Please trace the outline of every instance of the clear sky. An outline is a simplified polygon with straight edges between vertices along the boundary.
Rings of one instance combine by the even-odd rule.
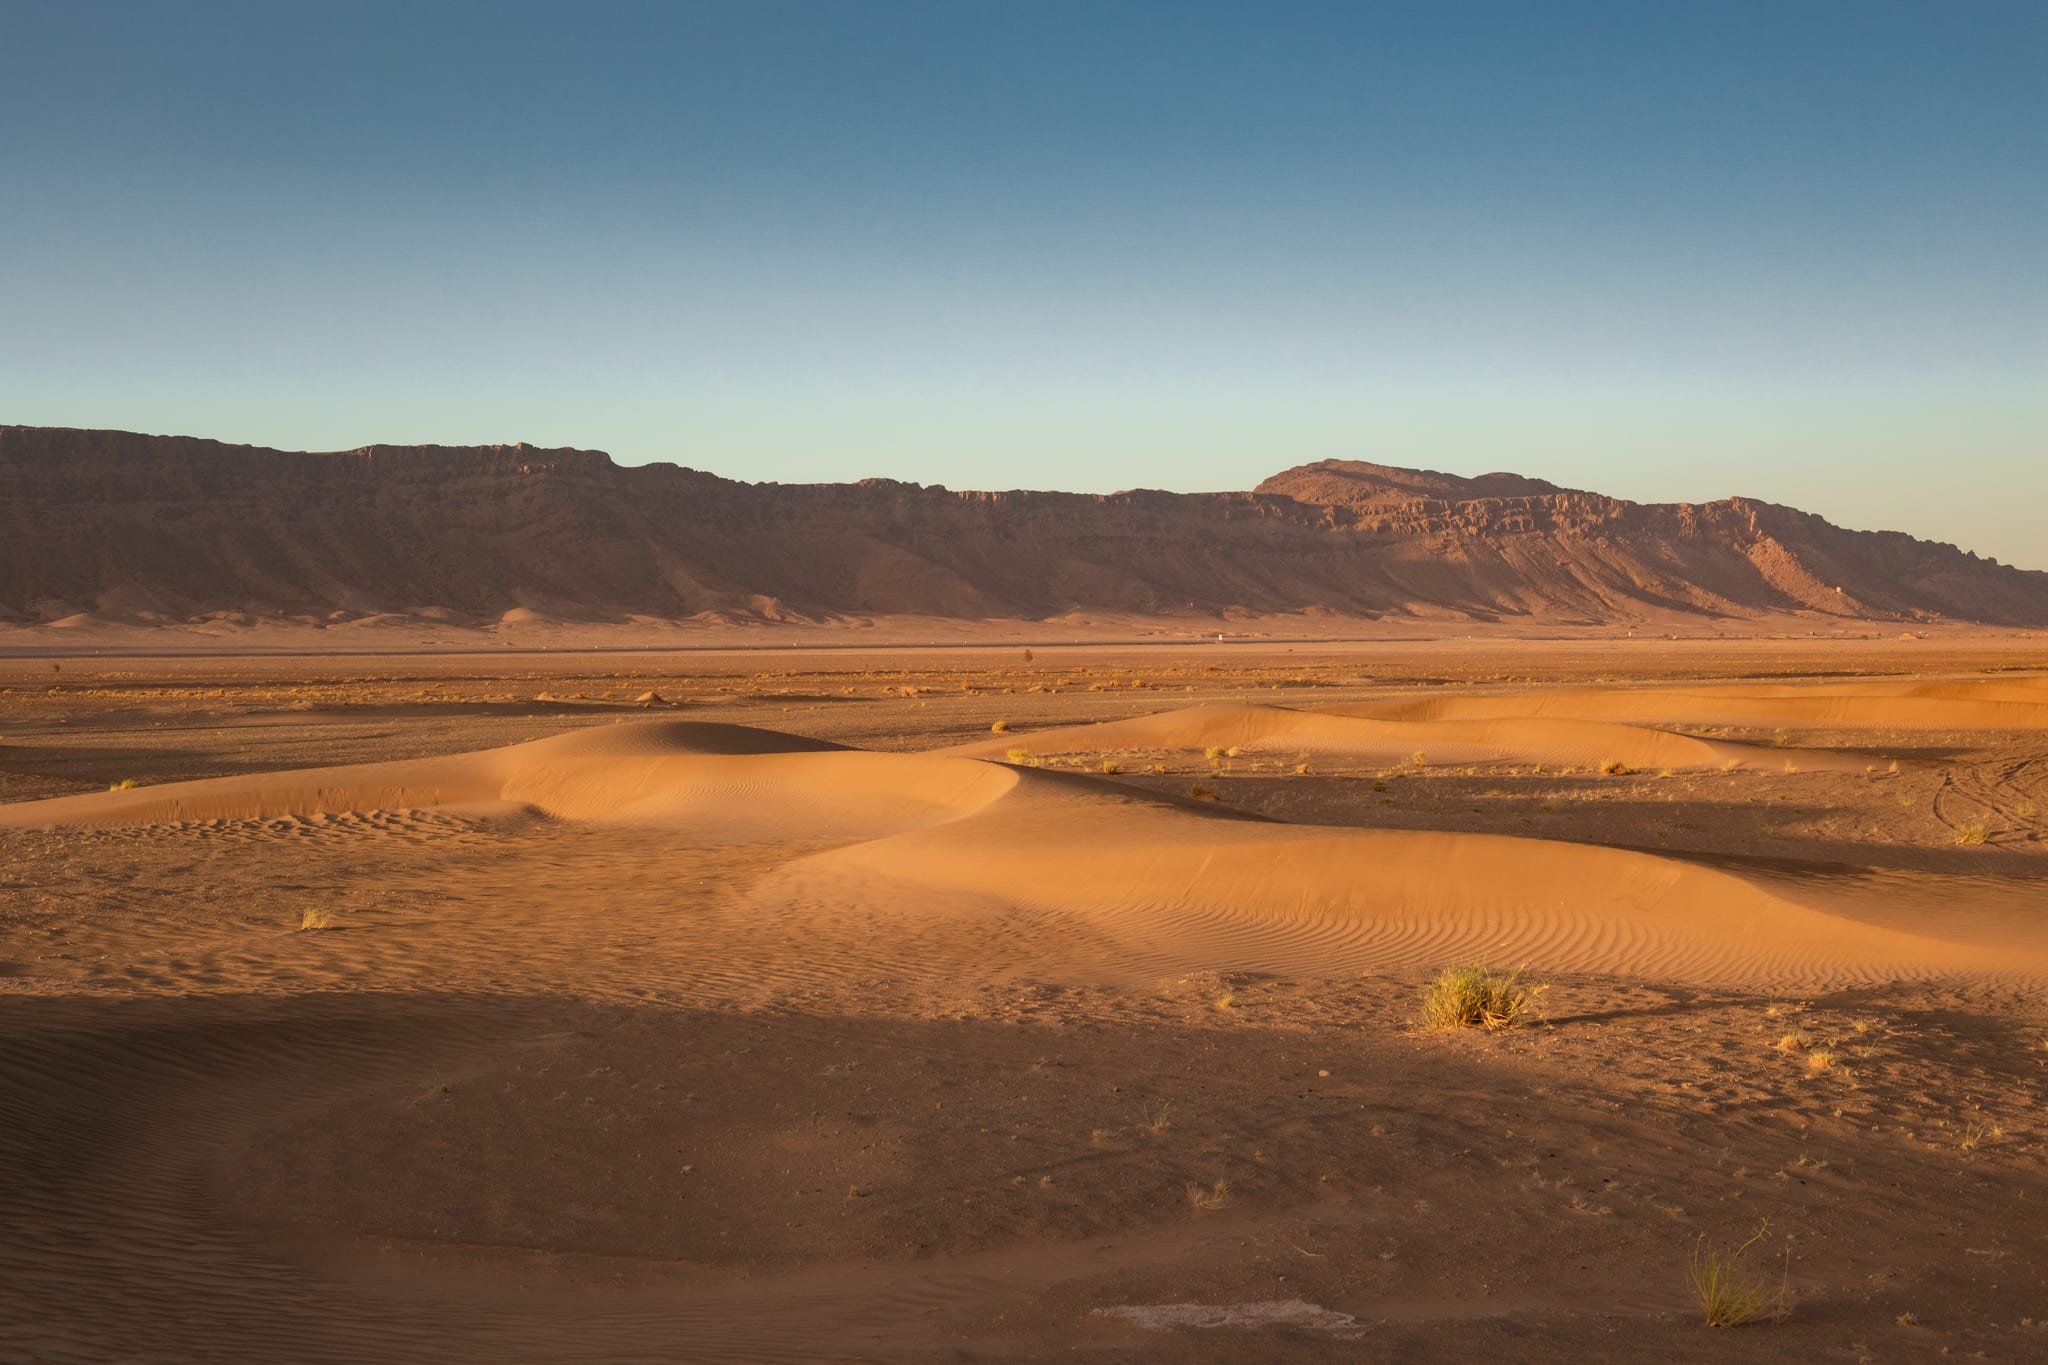
[[[1477,473],[1503,468],[1645,500],[1769,497],[1857,526],[1901,529],[2048,569],[2048,2],[1831,0],[1468,4],[928,3],[179,4],[0,1],[0,421],[183,433],[292,448],[527,440],[789,482],[884,475],[961,487],[1240,489],[1289,464],[1335,456]]]

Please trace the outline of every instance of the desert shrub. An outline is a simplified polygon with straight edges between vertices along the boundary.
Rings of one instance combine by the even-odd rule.
[[[998,720],[993,722],[990,728],[992,733],[1000,734],[1009,732],[1010,726],[1006,720]]]
[[[1432,1028],[1454,1028],[1473,1027],[1496,1031],[1517,1025],[1545,987],[1522,985],[1519,971],[1500,973],[1480,964],[1445,969],[1425,990],[1423,1004],[1425,1022]]]
[[[1626,764],[1617,758],[1609,758],[1602,760],[1598,770],[1604,775],[1629,775],[1631,771]]]
[[[132,777],[110,784],[109,791],[120,791],[131,790],[137,787],[137,781]]]
[[[331,912],[320,908],[309,907],[302,910],[298,929],[302,932],[324,930],[334,926],[334,917]]]
[[[1688,1262],[1689,1281],[1702,1311],[1704,1326],[1733,1327],[1756,1321],[1781,1321],[1790,1310],[1789,1262],[1776,1279],[1750,1261],[1750,1253],[1766,1234],[1768,1222],[1762,1222],[1748,1239],[1724,1255],[1708,1245],[1703,1234],[1695,1244]]]
[[[1117,775],[1122,771],[1120,763],[1113,759],[1105,759],[1101,762],[1100,771],[1105,775]]]
[[[1981,845],[1986,843],[1988,836],[1985,826],[1978,824],[1966,824],[1955,828],[1953,835],[1954,842],[1958,845],[1965,846]]]

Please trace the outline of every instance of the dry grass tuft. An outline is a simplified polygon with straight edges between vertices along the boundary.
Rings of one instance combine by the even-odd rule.
[[[1196,1182],[1188,1182],[1186,1189],[1189,1201],[1194,1208],[1202,1210],[1217,1210],[1228,1206],[1233,1201],[1228,1181],[1219,1179],[1211,1186],[1206,1188]]]
[[[1985,826],[1978,824],[1967,824],[1956,827],[1953,832],[1954,843],[1960,846],[1972,846],[1986,844],[1988,836]]]
[[[1822,1048],[1809,1052],[1806,1059],[1808,1070],[1816,1072],[1824,1072],[1833,1070],[1837,1062],[1837,1054],[1829,1049]]]
[[[1011,748],[1006,753],[1006,758],[1008,762],[1015,765],[1031,767],[1039,766],[1039,761],[1030,751],[1020,748]]]
[[[1690,1284],[1703,1312],[1704,1326],[1733,1327],[1756,1321],[1781,1321],[1790,1313],[1789,1248],[1786,1265],[1775,1282],[1766,1272],[1750,1264],[1749,1253],[1766,1234],[1769,1223],[1761,1221],[1753,1235],[1725,1255],[1707,1245],[1704,1233],[1695,1244],[1688,1263]]]
[[[1100,765],[1100,771],[1105,775],[1119,775],[1122,770],[1120,763],[1113,759],[1103,759]]]
[[[1521,985],[1519,970],[1500,974],[1481,964],[1445,969],[1425,990],[1423,1002],[1424,1019],[1429,1027],[1441,1029],[1473,1027],[1498,1031],[1516,1026],[1546,986]]]
[[[993,722],[990,728],[992,733],[1002,734],[1010,732],[1010,726],[1008,722],[1004,720],[998,720]]]
[[[122,791],[135,789],[139,783],[131,777],[122,779],[109,785],[109,791]]]
[[[1607,758],[1600,763],[1599,770],[1601,774],[1614,776],[1629,775],[1632,771],[1627,765],[1617,758]]]
[[[324,909],[310,907],[302,909],[298,931],[304,932],[325,930],[334,927],[335,918],[331,912]]]

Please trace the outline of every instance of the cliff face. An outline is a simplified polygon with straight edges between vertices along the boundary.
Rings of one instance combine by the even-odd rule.
[[[1339,461],[1292,469],[1243,494],[960,492],[877,479],[844,485],[753,485],[669,465],[618,467],[600,452],[523,447],[372,447],[332,454],[287,453],[189,438],[0,426],[0,618],[23,623],[88,613],[146,622],[228,614],[318,620],[396,613],[488,620],[518,608],[583,619],[718,617],[813,620],[876,615],[1041,618],[1079,611],[1182,615],[1319,610],[1348,616],[1589,623],[1810,611],[1855,618],[2048,625],[2048,574],[2019,571],[1898,533],[1849,532],[1792,509],[1740,499],[1697,505],[1640,505],[1505,474],[1472,479]]]

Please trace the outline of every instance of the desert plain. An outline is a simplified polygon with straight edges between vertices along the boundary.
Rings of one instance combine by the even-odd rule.
[[[0,1354],[19,1361],[2048,1360],[2048,639],[1962,633],[1931,639],[1536,640],[151,657],[24,654],[0,660]],[[1477,962],[1545,987],[1512,1030],[1426,1029],[1421,992],[1443,968]],[[1789,1291],[1788,1312],[1734,1329],[1704,1327],[1688,1266],[1751,1242],[1744,1262]]]

